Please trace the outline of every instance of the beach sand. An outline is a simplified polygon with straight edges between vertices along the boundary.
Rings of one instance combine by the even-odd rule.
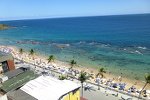
[[[145,82],[140,80],[130,79],[131,78],[122,77],[122,81],[121,82],[123,83],[127,83],[126,89],[127,89],[134,85],[137,89],[140,89],[144,86]],[[74,66],[73,69],[78,69],[76,70],[84,71],[89,73],[93,73],[96,77],[97,72],[98,74],[98,69],[94,68],[85,67],[81,66],[83,67],[79,66],[81,67],[77,66]],[[120,77],[112,74],[113,73],[106,73],[108,72],[104,73],[104,78],[109,79],[114,79],[114,81],[119,83],[120,81],[118,81],[118,77]],[[57,61],[54,62],[59,66],[71,67],[69,66],[71,65],[65,62],[62,62],[57,60]],[[150,85],[147,85],[146,89],[150,89]]]
[[[126,86],[126,90],[132,86],[134,85],[137,89],[140,89],[144,86],[145,82],[140,80],[131,79],[126,77],[122,77],[122,79],[121,83],[125,83],[127,84]],[[98,72],[98,69],[90,67],[85,67],[78,65],[77,65],[72,68],[80,71],[84,71],[87,72],[91,74],[95,74],[93,76],[95,77]],[[54,62],[51,63],[56,65],[57,66],[62,67],[66,68],[65,67],[69,68],[71,67],[69,63],[60,61],[56,59]],[[104,77],[107,79],[114,79],[114,82],[119,82],[118,79],[119,76],[113,75],[113,73],[108,73],[107,70],[105,74],[104,72]],[[19,52],[19,49],[17,47],[13,46],[0,46],[0,47],[4,47],[9,48],[13,50],[14,54],[19,54],[18,50]],[[40,55],[35,54],[34,57],[35,60],[36,58],[40,59],[45,62],[47,62],[47,58],[49,57],[45,57]],[[147,85],[146,89],[150,89],[150,85]],[[24,52],[24,55],[28,55],[28,52]],[[92,80],[90,80],[94,82],[95,78]]]

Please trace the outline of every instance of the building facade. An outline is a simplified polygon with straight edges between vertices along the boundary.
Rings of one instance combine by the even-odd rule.
[[[15,69],[14,60],[13,56],[11,54],[7,54],[2,52],[0,52],[0,73],[4,72],[2,73],[4,73]]]
[[[71,91],[64,96],[63,97],[61,100],[80,100],[80,89],[78,88],[75,90]]]

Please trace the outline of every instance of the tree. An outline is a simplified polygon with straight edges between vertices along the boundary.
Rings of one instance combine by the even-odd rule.
[[[50,55],[48,59],[47,58],[48,62],[49,64],[50,62],[54,61],[55,58],[54,55]]]
[[[81,72],[78,79],[81,83],[81,87],[82,93],[81,91],[82,95],[83,97],[83,84],[88,78],[89,80],[89,76],[87,76],[87,73],[82,71]]]
[[[24,51],[21,47],[19,50],[20,55],[21,53],[22,55]]]
[[[150,85],[150,73],[146,73],[148,74],[145,74],[145,80],[146,82],[139,94],[139,100],[142,92],[149,83]]]
[[[33,56],[35,53],[35,52],[32,48],[29,52],[29,55]],[[34,57],[33,58],[34,60]]]
[[[35,53],[35,52],[32,48],[29,53],[29,55],[34,55]]]
[[[67,77],[63,75],[60,75],[59,78],[59,80],[63,80],[68,78]]]
[[[98,77],[100,74],[102,78],[104,77],[104,73],[106,73],[105,69],[103,68],[99,68],[98,72],[96,76]]]
[[[98,73],[97,74],[96,77],[98,77],[100,75],[102,78],[104,77],[104,73],[106,73],[106,71],[104,70],[104,68],[99,68]],[[99,82],[98,82],[98,90],[100,90]],[[99,80],[100,81],[100,80]]]
[[[71,67],[72,67],[78,63],[74,60],[71,60],[70,63]]]

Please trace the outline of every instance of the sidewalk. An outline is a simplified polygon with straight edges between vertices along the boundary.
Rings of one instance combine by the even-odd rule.
[[[93,90],[87,90],[85,91],[84,89],[83,96],[83,97],[87,98],[89,100],[118,100],[118,98],[111,95],[106,95],[106,94],[101,92],[101,90],[99,90],[95,87],[94,86]]]

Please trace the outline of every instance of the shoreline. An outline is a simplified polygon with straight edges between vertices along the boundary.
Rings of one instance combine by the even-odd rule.
[[[126,88],[125,90],[129,89],[131,86],[135,86],[138,90],[142,88],[144,86],[145,82],[141,80],[137,80],[124,77],[122,77],[122,79],[121,83],[127,83]],[[96,68],[88,67],[84,67],[80,65],[77,66],[79,67],[76,66],[72,68],[80,71],[84,71],[88,73],[94,74],[94,79],[90,81],[94,82],[95,80],[95,76],[97,73],[98,72]],[[52,64],[57,66],[61,68],[63,67],[64,68],[70,68],[70,64],[66,62],[60,61],[56,59],[55,61],[50,64]],[[114,75],[111,73],[106,72],[105,74],[104,72],[104,75],[107,80],[110,79],[114,79],[114,82],[119,82],[118,79],[119,76],[115,75]],[[0,49],[1,47],[10,48],[12,51],[13,49],[14,54],[19,54],[18,49],[19,51],[19,48],[15,46],[4,46],[0,45]],[[47,58],[44,56],[37,54],[39,55],[35,55],[34,58],[36,59],[38,58],[45,62],[47,62]],[[150,89],[150,85],[146,85],[148,86],[144,89]],[[27,51],[26,53],[25,51],[24,53],[23,57],[24,56],[28,55]]]

